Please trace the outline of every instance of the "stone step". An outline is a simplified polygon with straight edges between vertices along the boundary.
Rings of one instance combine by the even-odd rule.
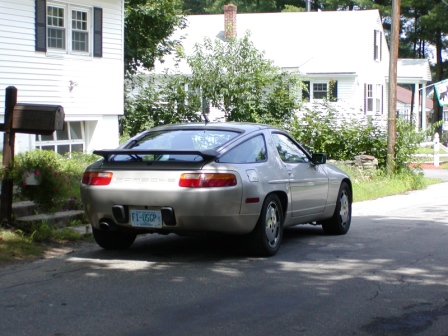
[[[38,224],[39,223],[45,222],[52,226],[61,227],[66,227],[75,221],[84,221],[85,217],[83,210],[68,210],[66,211],[57,212],[53,214],[38,214],[16,217],[16,221],[19,227],[23,225],[24,226],[30,226],[34,223]]]
[[[14,215],[14,218],[18,218],[21,217],[34,215],[38,213],[38,209],[36,205],[33,202],[29,201],[23,201],[19,202],[14,202],[12,205],[12,211]]]

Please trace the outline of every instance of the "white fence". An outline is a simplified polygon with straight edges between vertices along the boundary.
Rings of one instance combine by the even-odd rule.
[[[438,167],[440,163],[440,158],[448,158],[448,147],[447,147],[440,143],[439,138],[439,134],[435,133],[433,141],[429,142],[421,143],[420,146],[423,147],[433,147],[433,154],[414,154],[413,157],[418,158],[428,158],[428,162],[433,162],[434,166]],[[440,153],[443,152],[443,154]]]

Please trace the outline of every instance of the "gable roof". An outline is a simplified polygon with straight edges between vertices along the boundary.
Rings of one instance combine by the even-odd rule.
[[[263,13],[236,14],[236,31],[238,37],[243,37],[248,30],[251,34],[250,39],[258,50],[265,52],[265,57],[274,61],[275,65],[284,68],[291,68],[298,69],[302,73],[316,72],[321,73],[356,73],[356,65],[366,47],[373,53],[373,28],[382,31],[381,19],[378,10],[365,10],[361,11],[333,11],[311,12]],[[195,15],[187,16],[187,28],[175,32],[173,38],[179,39],[183,37],[182,44],[187,55],[192,53],[194,46],[198,43],[203,43],[204,37],[224,39],[224,14],[220,15]],[[185,73],[189,72],[186,64],[180,64],[179,70]],[[166,58],[165,67],[172,68],[175,64]],[[383,54],[388,53],[386,43],[383,43]],[[160,64],[156,66],[160,69]]]
[[[429,63],[428,59],[398,59],[397,64],[397,74],[400,79],[400,83],[413,83],[417,80],[420,81],[428,82],[432,80]]]

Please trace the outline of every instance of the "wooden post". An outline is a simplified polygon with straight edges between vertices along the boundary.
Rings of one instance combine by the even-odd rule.
[[[12,131],[12,125],[13,109],[17,102],[17,89],[12,86],[6,87],[5,100],[4,133],[3,148],[3,166],[6,171],[11,170],[14,164],[14,154],[15,132]],[[1,191],[0,218],[1,222],[11,223],[12,219],[13,184],[13,180],[5,175],[2,182]]]

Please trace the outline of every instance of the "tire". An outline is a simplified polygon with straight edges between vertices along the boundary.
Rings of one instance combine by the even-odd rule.
[[[248,235],[247,240],[248,247],[253,254],[260,256],[272,256],[276,254],[280,246],[283,235],[283,223],[284,217],[281,203],[277,195],[273,194],[269,194],[266,198],[263,204],[259,219],[253,231]]]
[[[338,197],[334,214],[331,218],[326,220],[322,222],[322,226],[325,234],[332,235],[342,235],[347,233],[350,227],[351,222],[352,208],[352,199],[351,190],[349,186],[346,182],[342,182],[338,193]]]
[[[130,247],[134,242],[136,238],[136,234],[132,234],[115,231],[108,231],[100,230],[92,227],[92,232],[95,240],[98,245],[103,248],[109,250],[115,250],[126,249]]]

